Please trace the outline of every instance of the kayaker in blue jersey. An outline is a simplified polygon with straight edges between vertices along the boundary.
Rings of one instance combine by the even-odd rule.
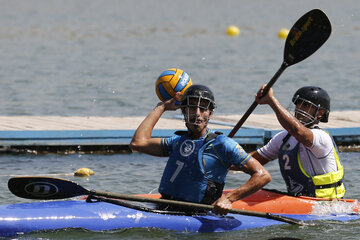
[[[232,207],[232,203],[255,192],[271,181],[270,175],[262,165],[244,151],[242,147],[232,139],[211,130],[207,127],[209,120],[213,114],[215,107],[214,95],[208,87],[201,85],[191,85],[181,98],[180,92],[172,99],[158,104],[143,121],[137,129],[130,145],[133,150],[156,156],[169,156],[159,187],[159,191],[164,199],[172,199],[197,203],[214,204],[213,212],[217,214],[226,214]],[[181,108],[187,131],[178,132],[173,137],[165,138],[151,137],[153,128],[165,111],[171,111]],[[222,196],[222,192],[227,174],[232,164],[250,175],[250,179],[241,186]],[[180,100],[180,106],[175,104],[176,100]]]
[[[294,115],[284,108],[275,97],[272,89],[263,97],[263,91],[266,85],[264,85],[259,91],[256,96],[256,102],[259,104],[268,104],[274,111],[279,122],[285,130],[278,133],[264,146],[250,154],[261,163],[264,164],[275,159],[279,159],[279,164],[282,175],[287,187],[288,193],[297,196],[301,195],[314,197],[327,198],[342,198],[345,193],[345,189],[343,181],[344,174],[344,170],[340,161],[336,145],[329,133],[319,128],[319,122],[328,122],[330,107],[330,98],[328,94],[324,89],[314,86],[306,86],[297,90],[293,96],[292,101],[295,105]]]

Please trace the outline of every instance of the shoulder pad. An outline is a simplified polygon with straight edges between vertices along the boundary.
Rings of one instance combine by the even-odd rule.
[[[179,130],[174,133],[175,134],[179,136],[181,136],[187,134],[187,131],[183,130]]]
[[[215,133],[209,133],[205,140],[205,142],[208,142],[214,139],[218,136],[224,134],[221,132],[216,131]]]

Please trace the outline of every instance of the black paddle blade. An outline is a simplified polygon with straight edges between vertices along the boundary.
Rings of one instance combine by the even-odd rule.
[[[33,199],[45,199],[43,200],[58,199],[69,198],[82,195],[86,195],[90,192],[76,183],[66,180],[48,177],[15,177],[8,180],[8,187],[11,192],[15,195],[22,198]]]
[[[332,29],[331,24],[328,18],[324,12],[318,9],[314,9],[303,15],[294,25],[291,29],[288,35],[285,43],[284,58],[284,62],[289,66],[297,63],[305,59],[311,55],[321,47],[326,41],[329,37]]]

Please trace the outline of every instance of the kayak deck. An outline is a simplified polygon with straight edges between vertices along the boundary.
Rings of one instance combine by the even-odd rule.
[[[300,196],[301,197],[296,197],[285,194],[275,190],[262,189],[247,197],[233,203],[233,208],[237,209],[269,213],[280,214],[321,214],[344,213],[359,213],[360,203],[356,199],[344,199],[334,200]],[[160,194],[142,194],[141,197],[160,198]],[[224,190],[224,194],[225,194],[233,190],[230,189],[228,190]]]

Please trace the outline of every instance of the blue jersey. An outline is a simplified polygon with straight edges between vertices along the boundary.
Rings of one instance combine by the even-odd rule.
[[[214,134],[207,129],[207,133],[199,139],[195,140],[190,139],[186,133],[182,135],[176,135],[172,137],[162,139],[162,147],[165,155],[170,156],[163,174],[159,188],[159,192],[164,196],[169,196],[174,199],[192,202],[202,202],[206,192],[209,182],[217,183],[223,186],[230,167],[234,165],[240,168],[250,159],[250,155],[245,152],[241,146],[232,139],[222,135],[220,135],[210,141],[206,140],[209,133]]]

